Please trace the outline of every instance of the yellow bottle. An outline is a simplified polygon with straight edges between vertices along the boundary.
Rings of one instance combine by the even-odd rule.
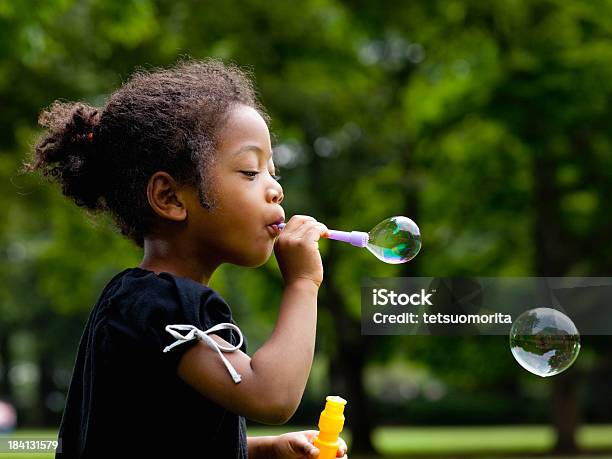
[[[314,445],[319,449],[320,453],[317,459],[331,459],[335,458],[339,447],[338,437],[343,428],[345,418],[343,412],[347,401],[338,396],[327,396],[325,408],[321,413],[319,421],[319,434],[314,441]]]

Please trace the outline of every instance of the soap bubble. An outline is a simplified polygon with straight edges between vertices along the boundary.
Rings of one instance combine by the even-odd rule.
[[[566,315],[555,309],[541,307],[526,311],[517,318],[512,325],[510,333],[510,345],[513,356],[521,366],[533,374],[543,377],[553,376],[562,372],[571,366],[576,359],[580,349],[580,335],[574,324]]]
[[[366,246],[369,251],[382,261],[391,264],[397,264],[407,262],[417,255],[421,247],[421,240],[420,231],[415,222],[408,218],[403,216],[396,216],[384,220],[374,227],[368,234],[368,242]]]

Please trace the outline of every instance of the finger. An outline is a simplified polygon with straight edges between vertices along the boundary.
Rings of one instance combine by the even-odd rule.
[[[317,241],[322,235],[327,233],[328,231],[327,227],[323,224],[318,222],[310,224],[310,223],[304,225],[304,233],[300,236],[305,239]]]
[[[292,434],[292,449],[296,452],[309,458],[312,453],[312,450],[317,448],[309,441],[308,435],[305,434],[307,433],[303,431],[301,432],[295,432]]]
[[[306,442],[303,446],[302,450],[305,456],[306,457],[310,458],[314,458],[318,457],[319,453],[319,449],[312,444],[308,442]]]
[[[299,432],[304,435],[304,437],[307,441],[305,451],[305,457],[312,459],[318,458],[320,451],[313,443],[317,437],[319,432],[315,430],[307,430],[305,431]]]
[[[304,222],[301,227],[296,229],[293,234],[297,238],[310,238],[309,232],[318,229],[320,233],[323,229],[321,228],[322,224],[316,221],[310,221]]]
[[[306,430],[301,432],[305,435],[309,442],[313,442],[318,435],[319,432],[316,430]]]
[[[325,224],[319,223],[320,229],[320,237],[327,237],[329,234],[329,230]]]
[[[344,459],[346,453],[348,448],[345,442],[342,438],[340,438],[338,439],[339,445],[336,456]]]
[[[315,220],[306,220],[289,232],[288,235],[295,238],[299,239],[304,237],[309,228],[319,223]],[[283,232],[285,231],[284,229]]]
[[[288,230],[291,232],[301,227],[305,222],[310,221],[316,221],[314,217],[303,215],[295,215],[290,218],[283,230],[284,231]]]

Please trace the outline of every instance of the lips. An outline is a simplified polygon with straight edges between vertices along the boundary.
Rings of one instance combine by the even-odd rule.
[[[284,218],[285,217],[281,216],[280,217],[268,224],[269,225],[277,225],[284,222]]]
[[[267,225],[267,227],[266,227],[268,231],[272,237],[275,237],[279,235],[281,231],[276,224],[272,224],[274,225]]]
[[[278,223],[279,224],[284,222],[284,218],[285,217],[281,216],[266,226],[266,227],[271,235],[271,236],[275,237],[279,235],[281,231],[278,227]]]

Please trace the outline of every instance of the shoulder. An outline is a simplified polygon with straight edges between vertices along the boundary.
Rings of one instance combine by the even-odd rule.
[[[206,331],[219,324],[230,323],[236,326],[229,305],[216,291],[205,285],[191,279],[164,272],[159,274],[138,268],[130,268],[114,279],[113,288],[108,291],[105,301],[103,318],[101,322],[105,338],[104,347],[106,354],[116,356],[120,359],[129,359],[136,355],[140,361],[152,362],[168,369],[170,374],[175,374],[182,355],[197,343],[196,339],[184,340],[182,335],[178,338],[174,331],[186,327],[171,327],[179,325]],[[222,325],[215,333],[232,345],[237,345],[242,340],[241,351],[246,352],[246,339],[240,331]],[[175,346],[177,340],[184,341]]]
[[[227,302],[216,291],[205,285],[190,279],[165,272],[159,274],[139,268],[130,268],[114,281],[118,284],[107,299],[108,315],[111,321],[118,321],[141,333],[170,324],[182,323],[194,325],[199,328],[209,328],[217,323],[232,322],[232,312]]]

